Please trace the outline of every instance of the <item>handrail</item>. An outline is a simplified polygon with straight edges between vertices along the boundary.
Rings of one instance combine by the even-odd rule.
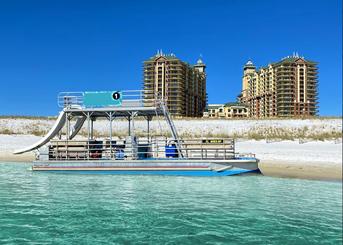
[[[109,159],[114,160],[119,158],[124,159],[129,158],[136,159],[144,155],[145,157],[166,158],[171,154],[167,151],[168,143],[168,139],[164,139],[156,140],[144,140],[137,142],[137,145],[126,143],[122,140],[109,140],[97,141],[79,140],[75,141],[59,140],[55,140],[51,141],[48,152],[49,160],[78,160],[82,159],[87,160],[100,160]],[[182,150],[185,154],[187,159],[231,159],[235,158],[236,154],[234,150],[234,143],[229,139],[226,143],[214,144],[210,144],[202,143],[201,139],[196,143],[194,139],[187,141],[182,139]],[[179,158],[183,156],[175,152],[170,156]]]
[[[84,92],[61,92],[58,94],[57,101],[58,106],[62,108],[79,106],[79,107],[83,105],[83,100]]]

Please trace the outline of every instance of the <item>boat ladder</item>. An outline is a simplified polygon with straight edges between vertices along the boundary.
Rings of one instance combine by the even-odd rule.
[[[173,121],[170,116],[170,114],[167,107],[165,103],[161,98],[160,101],[160,105],[166,120],[171,130],[172,135],[175,141],[175,142],[179,156],[183,158],[184,156],[182,150],[181,151],[182,147],[176,128]]]

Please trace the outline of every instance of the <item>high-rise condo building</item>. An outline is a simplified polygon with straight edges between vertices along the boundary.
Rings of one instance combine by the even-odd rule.
[[[318,94],[317,87],[318,83],[317,68],[317,63],[295,55],[284,58],[278,62],[270,64],[257,70],[253,63],[249,60],[244,67],[243,71],[242,88],[242,92],[238,98],[240,102],[249,106],[249,116],[257,118],[270,117],[287,117],[310,116],[316,116],[318,113]]]
[[[155,98],[155,96],[159,96],[166,101],[170,113],[175,116],[196,117],[201,117],[206,107],[207,98],[206,89],[206,74],[205,70],[206,66],[199,58],[196,65],[191,65],[179,59],[173,54],[163,54],[162,51],[158,51],[156,55],[145,61],[143,67],[144,78],[143,85],[145,93],[145,98],[150,99]]]

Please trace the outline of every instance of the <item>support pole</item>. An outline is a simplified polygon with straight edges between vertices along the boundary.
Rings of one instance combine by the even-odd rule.
[[[150,140],[150,121],[152,120],[152,116],[146,116],[147,122],[147,131],[148,143],[152,142]]]
[[[88,111],[87,113],[87,132],[88,142],[90,139],[90,115]]]
[[[109,121],[110,126],[109,124],[110,128],[110,135],[109,139],[110,143],[110,158],[112,158],[112,122],[113,112],[111,112],[109,113],[109,117],[110,123]]]
[[[110,130],[109,131],[110,135],[109,136],[110,140],[112,140],[112,126],[113,114],[111,111],[109,114],[109,124]]]
[[[66,116],[66,132],[67,130],[66,135],[66,142],[65,146],[66,152],[65,151],[66,155],[66,159],[70,158],[69,157],[68,152],[68,142],[69,138],[70,124],[69,118],[69,114],[67,111]]]
[[[148,143],[150,143],[150,119],[148,116],[147,121],[147,129]]]
[[[94,130],[93,125],[94,122],[92,118],[91,120],[91,139],[94,139],[94,135],[93,128]]]
[[[131,118],[132,122],[132,131],[135,136],[134,132],[135,130],[134,123],[134,118],[136,114],[136,112],[133,112],[132,115],[132,120]]]
[[[69,136],[70,124],[68,112],[66,114],[66,132],[67,130],[66,135],[66,140],[68,141],[69,140]]]
[[[131,113],[128,117],[128,124],[129,122],[128,127],[128,135],[131,136]]]

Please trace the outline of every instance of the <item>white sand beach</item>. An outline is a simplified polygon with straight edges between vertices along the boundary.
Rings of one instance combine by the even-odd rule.
[[[236,150],[239,152],[252,152],[256,154],[256,157],[260,159],[259,167],[262,173],[267,176],[288,177],[312,179],[331,180],[342,180],[342,143],[338,141],[314,141],[300,144],[298,141],[285,141],[268,143],[265,141],[248,141],[238,141],[236,144]]]
[[[264,175],[271,176],[335,180],[342,179],[342,139],[337,137],[342,133],[342,119],[310,119],[302,120],[298,119],[284,120],[227,120],[179,119],[174,121],[180,135],[184,137],[194,136],[199,137],[225,137],[236,136],[236,151],[243,153],[255,153],[260,160],[259,168]],[[0,127],[5,134],[0,134],[0,161],[17,161],[30,162],[36,157],[33,152],[17,155],[12,154],[14,150],[28,146],[37,141],[43,136],[32,135],[38,132],[43,134],[49,130],[56,119],[14,118],[0,118]],[[106,135],[107,123],[101,120],[94,123],[99,134]],[[125,133],[127,125],[126,121],[115,121],[113,126],[117,132]],[[165,130],[163,122],[153,121],[151,125],[153,134]],[[134,128],[139,132],[144,132],[146,125],[146,121],[137,121]],[[303,137],[295,140],[276,139],[278,137],[285,138],[285,134],[292,138]],[[253,140],[255,134],[268,139]],[[310,137],[325,137],[329,139],[315,140]],[[331,136],[336,136],[336,139],[330,139]]]

